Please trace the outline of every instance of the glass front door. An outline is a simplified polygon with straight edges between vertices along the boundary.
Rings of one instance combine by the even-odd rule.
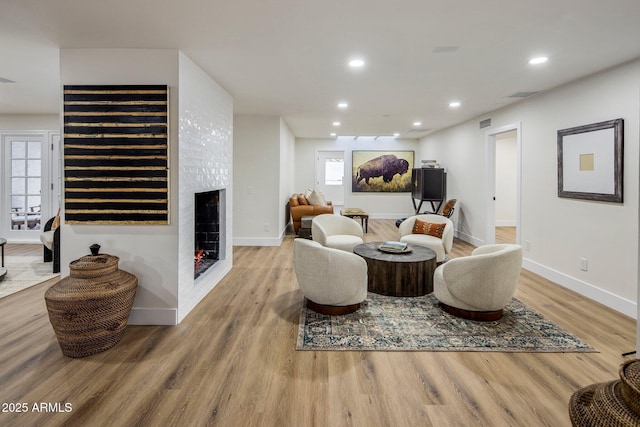
[[[4,141],[4,174],[6,191],[2,200],[4,224],[2,228],[9,237],[20,240],[38,240],[41,231],[48,217],[42,214],[48,212],[46,197],[43,198],[43,191],[48,184],[46,161],[46,143],[44,135],[26,135],[24,136],[5,136]]]

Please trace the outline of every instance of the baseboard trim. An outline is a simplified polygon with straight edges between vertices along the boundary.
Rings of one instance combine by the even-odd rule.
[[[471,244],[477,247],[480,246],[485,245],[485,241],[483,240],[478,239],[472,236],[458,230],[455,230],[454,233],[455,237],[459,238],[459,239]]]
[[[129,317],[128,324],[131,325],[157,325],[172,326],[177,325],[177,309],[173,308],[139,308],[133,307]]]
[[[515,227],[517,224],[515,220],[496,220],[495,225],[497,227]]]
[[[619,312],[637,320],[637,303],[626,299],[588,283],[548,267],[526,258],[523,258],[523,268],[524,268],[549,280]]]

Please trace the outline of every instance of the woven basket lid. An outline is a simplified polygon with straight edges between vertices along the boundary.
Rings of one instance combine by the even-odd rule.
[[[574,426],[640,426],[640,419],[638,387],[640,376],[640,360],[632,360],[621,364],[620,371],[621,379],[604,383],[593,384],[579,390],[572,395],[569,407],[570,417]]]
[[[65,277],[49,288],[45,293],[45,300],[52,303],[56,301],[70,301],[75,300],[82,301],[86,305],[90,301],[98,301],[119,294],[123,295],[137,288],[137,277],[131,273],[118,269],[119,257],[106,254],[94,256],[85,256],[69,263],[71,271],[69,276]]]
[[[118,269],[119,257],[107,254],[100,254],[95,256],[91,255],[84,256],[74,261],[69,264],[70,272],[70,276],[75,277],[98,277],[115,272]]]

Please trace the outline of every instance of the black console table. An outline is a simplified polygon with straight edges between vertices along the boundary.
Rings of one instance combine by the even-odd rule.
[[[412,171],[412,202],[415,210],[415,214],[419,214],[423,202],[426,201],[430,202],[433,213],[437,213],[446,198],[446,173],[444,168],[414,168]],[[419,204],[416,206],[416,200],[419,200]]]

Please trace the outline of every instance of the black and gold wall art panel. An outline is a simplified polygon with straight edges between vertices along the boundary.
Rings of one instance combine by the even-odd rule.
[[[168,85],[128,85],[76,86],[64,86],[64,140],[65,222],[71,224],[169,224],[168,93]]]

